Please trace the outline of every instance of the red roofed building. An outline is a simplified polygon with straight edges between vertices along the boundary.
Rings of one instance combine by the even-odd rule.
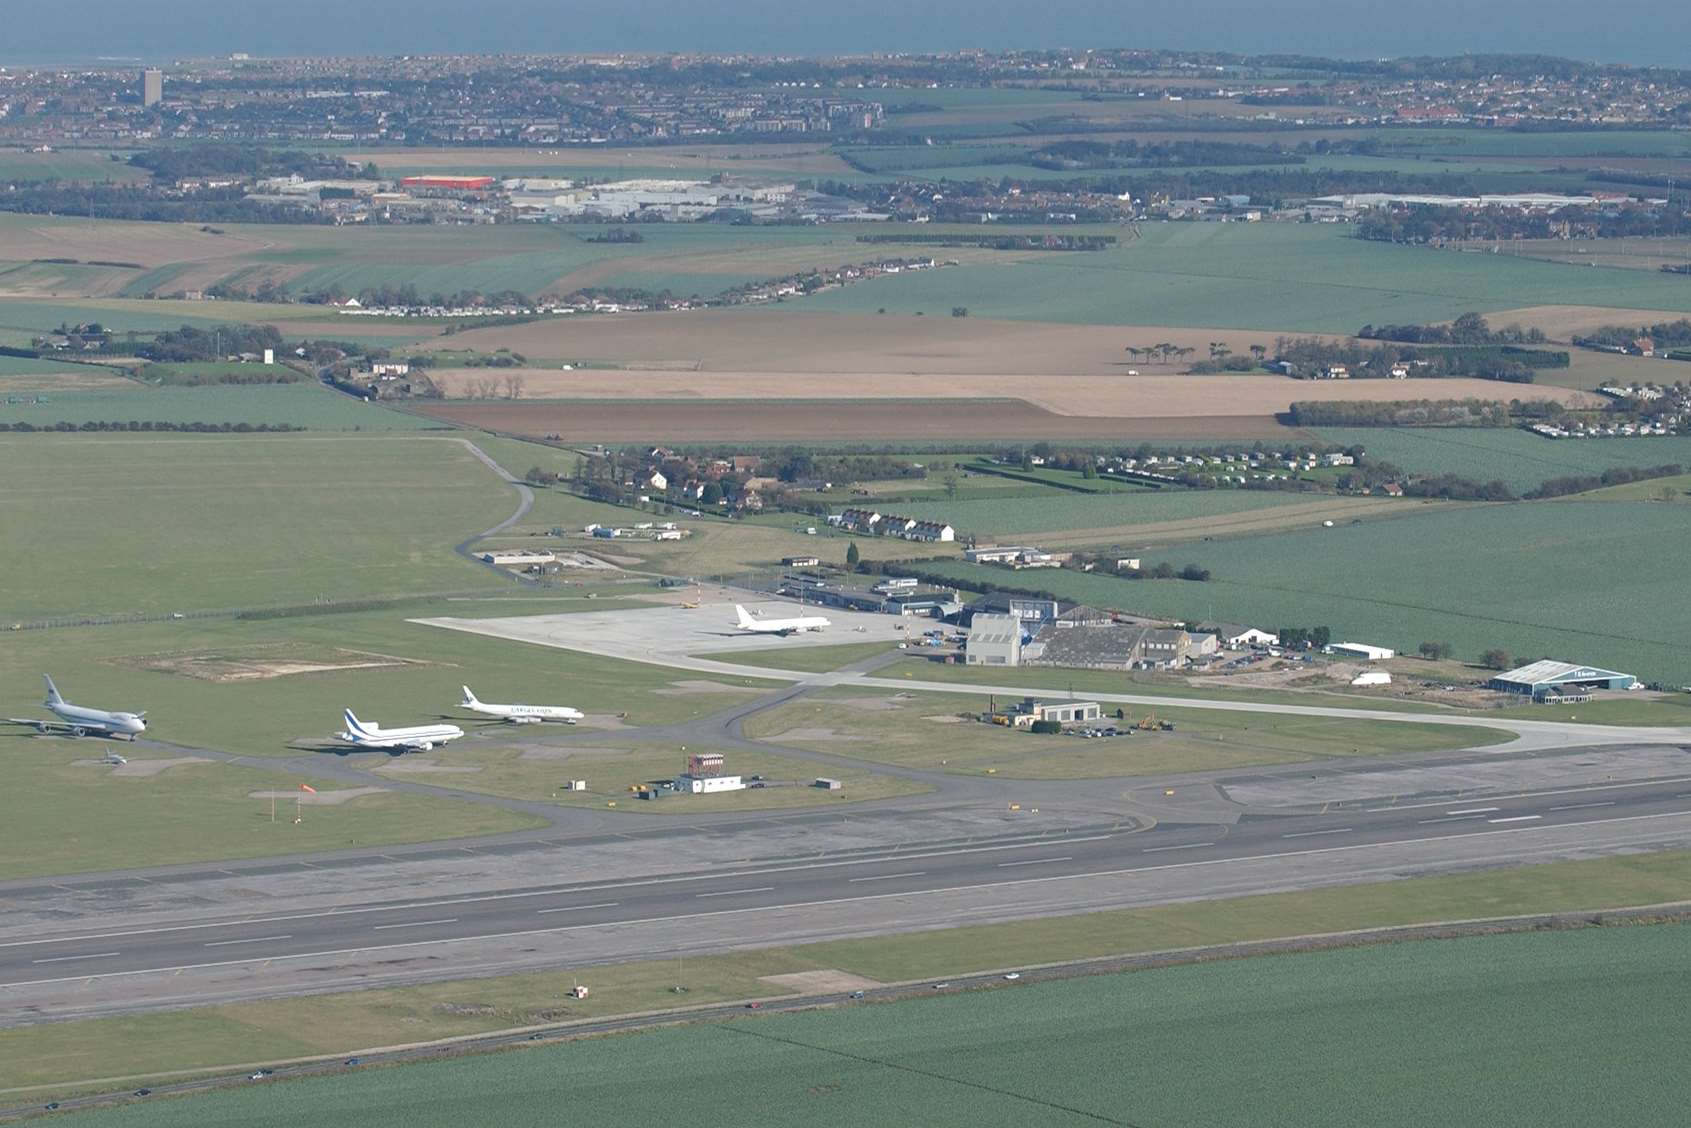
[[[484,190],[492,186],[495,182],[493,177],[487,176],[416,175],[402,178],[401,185],[407,188],[439,189],[465,191],[475,191]]]

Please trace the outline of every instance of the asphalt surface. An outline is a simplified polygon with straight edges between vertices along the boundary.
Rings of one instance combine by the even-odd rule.
[[[666,922],[1057,882],[1068,882],[1253,860],[1331,854],[1389,844],[1410,844],[1691,816],[1690,772],[1683,778],[1636,783],[1603,783],[1487,798],[1331,806],[1323,814],[1247,815],[1228,826],[1164,823],[1145,831],[1074,832],[1063,837],[899,850],[889,855],[808,860],[602,882],[572,883],[298,912],[246,913],[179,924],[109,931],[97,929],[0,943],[0,987],[321,958],[349,953],[405,952],[470,939],[511,941],[591,927]]]

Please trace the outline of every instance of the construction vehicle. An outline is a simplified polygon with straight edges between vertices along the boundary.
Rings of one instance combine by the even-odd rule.
[[[1172,732],[1175,728],[1174,723],[1166,720],[1158,720],[1153,709],[1143,718],[1134,724],[1134,728],[1140,731],[1153,731]]]

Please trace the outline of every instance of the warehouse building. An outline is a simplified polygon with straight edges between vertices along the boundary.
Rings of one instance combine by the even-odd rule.
[[[1022,654],[1022,622],[1010,614],[976,614],[974,618],[966,646],[966,665],[1020,666]]]
[[[1065,725],[1098,721],[1102,715],[1101,705],[1094,701],[1065,700],[1061,701],[1041,701],[1030,697],[995,716],[999,723],[1018,728],[1031,727],[1035,722],[1050,721]]]
[[[1345,642],[1334,642],[1328,648],[1328,652],[1333,656],[1372,661],[1389,660],[1395,656],[1395,650],[1363,643]]]
[[[1527,696],[1539,701],[1586,700],[1594,689],[1622,690],[1634,688],[1638,682],[1634,676],[1619,672],[1545,659],[1497,675],[1486,683],[1487,688]]]

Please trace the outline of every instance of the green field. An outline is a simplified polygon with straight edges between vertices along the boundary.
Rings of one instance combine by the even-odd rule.
[[[1035,779],[1116,777],[1296,762],[1333,757],[1381,755],[1478,747],[1509,740],[1510,733],[1484,728],[1207,710],[1172,704],[1154,710],[1156,718],[1176,723],[1176,730],[1090,740],[985,725],[974,718],[988,706],[986,695],[918,693],[874,698],[860,688],[839,688],[815,693],[747,718],[744,730],[753,738],[875,762],[961,773]],[[1150,712],[1140,707],[1123,707],[1132,721]],[[1002,681],[1015,683],[1017,671],[1001,671]]]
[[[1128,580],[1065,571],[1040,573],[1026,584],[1093,605],[1182,618],[1283,625],[1329,625],[1335,640],[1350,639],[1412,651],[1422,641],[1448,641],[1464,659],[1501,646],[1524,662],[1544,656],[1603,666],[1678,685],[1691,680],[1691,605],[1678,597],[1682,561],[1691,550],[1691,530],[1679,506],[1654,503],[1563,500],[1412,513],[1399,520],[1314,529],[1184,546],[1177,553],[1147,555],[1147,565],[1165,559],[1178,566],[1190,560],[1213,571],[1211,582]],[[935,563],[928,568],[966,583],[1000,576],[963,563]]]
[[[1169,1126],[1249,1123],[1292,1126],[1674,1122],[1685,1095],[1678,1045],[1691,1035],[1691,980],[1677,974],[1687,938],[1682,924],[1578,932],[1498,936],[1196,965],[869,1006],[720,1022],[386,1070],[244,1088],[181,1101],[164,1100],[70,1117],[72,1123],[118,1126],[311,1123],[419,1128],[468,1122],[548,1123],[565,1107],[573,1123],[650,1124],[674,1116],[677,1087],[685,1091],[688,1124],[1002,1125],[1110,1123]],[[649,1071],[663,1061],[667,1085],[629,1084]]]
[[[1437,322],[1469,310],[1490,311],[1539,304],[1572,304],[1691,311],[1691,289],[1672,276],[1618,268],[1591,268],[1498,256],[1473,255],[1360,241],[1331,225],[1165,223],[1146,225],[1143,236],[1106,251],[1043,256],[1010,264],[966,265],[942,271],[904,274],[817,295],[792,308],[868,313],[884,306],[890,313],[935,315],[961,304],[975,316],[1043,321],[1109,324],[1207,326],[1290,332],[1352,332],[1365,323]],[[1116,229],[1074,228],[1073,232],[1122,233]]]
[[[620,714],[632,725],[665,725],[700,718],[784,683],[747,678],[712,678],[717,692],[690,683],[699,680],[679,671],[408,623],[406,616],[501,614],[498,604],[435,600],[384,610],[257,620],[210,619],[115,627],[16,632],[0,650],[0,685],[7,686],[3,715],[38,716],[42,672],[51,672],[70,700],[148,711],[149,734],[163,740],[257,756],[353,753],[333,739],[345,707],[354,706],[362,718],[391,725],[453,718],[471,734],[453,753],[510,747],[511,730],[458,711],[461,685],[468,684],[489,700],[526,700],[575,705],[612,727]],[[236,663],[267,668],[308,663],[332,669],[230,679],[218,667]],[[39,740],[25,730],[11,729],[0,741],[20,754]],[[388,762],[386,755],[360,753],[356,762],[371,768]],[[610,600],[575,603],[577,610],[604,609]],[[554,614],[571,608],[555,604],[545,608]],[[537,609],[518,603],[517,613]]]
[[[1392,463],[1413,474],[1452,474],[1482,482],[1501,480],[1517,492],[1529,490],[1548,479],[1576,475],[1596,475],[1609,468],[1656,466],[1673,462],[1691,468],[1691,437],[1673,436],[1579,440],[1550,440],[1524,430],[1509,428],[1319,428],[1314,431],[1324,441],[1341,446],[1359,445],[1366,449],[1371,459]],[[1639,483],[1649,496],[1655,495],[1650,483]]]
[[[97,375],[107,375],[99,369],[88,366],[49,359],[33,359],[22,357],[0,356],[0,377],[26,375],[61,375],[70,376],[85,375],[91,372]],[[6,386],[0,382],[0,391]]]
[[[72,615],[258,607],[487,587],[501,583],[485,569],[452,554],[451,544],[504,518],[516,505],[516,495],[455,441],[444,439],[90,434],[0,436],[0,520],[10,532],[0,540],[0,571],[9,581],[0,597],[0,621]]]
[[[47,402],[0,403],[0,422],[27,423],[38,428],[50,428],[58,424],[149,422],[153,423],[284,424],[316,431],[412,431],[441,428],[431,421],[358,401],[311,380],[292,384],[181,386],[146,386],[138,383],[124,386],[52,388],[39,379],[31,381],[31,394],[45,394]],[[57,372],[70,381],[95,370],[84,366],[77,366],[78,372]]]
[[[112,159],[126,154],[114,154],[101,150],[66,149],[47,153],[38,153],[9,149],[0,151],[0,181],[36,181],[51,180],[108,181],[128,183],[146,179],[149,175],[146,170],[130,165],[124,160]]]
[[[216,762],[174,764],[151,776],[131,775],[147,770],[147,762],[177,758],[168,753],[133,753],[118,770],[99,762],[105,746],[94,742],[32,741],[25,746],[6,736],[2,744],[16,754],[8,758],[8,786],[0,792],[0,816],[12,841],[42,846],[0,853],[0,879],[107,870],[321,851],[507,832],[542,825],[540,819],[487,804],[397,793],[359,795],[338,803],[306,807],[297,826],[290,794],[303,782],[316,786],[318,801],[357,785],[307,774],[285,774]],[[272,802],[254,792],[283,792],[271,821]]]

